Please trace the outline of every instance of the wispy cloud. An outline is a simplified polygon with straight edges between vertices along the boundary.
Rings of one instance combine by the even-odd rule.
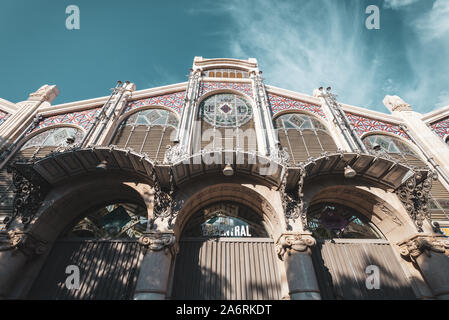
[[[413,23],[420,36],[422,40],[427,41],[444,37],[449,35],[449,0],[436,0],[433,5],[431,10],[427,12],[422,16],[414,20]]]
[[[384,7],[387,8],[396,9],[407,6],[409,5],[417,2],[421,0],[385,0],[384,3]]]
[[[364,27],[365,8],[353,3],[347,7],[340,2],[330,1],[302,1],[300,6],[297,2],[273,1],[264,0],[253,2],[244,2],[233,0],[220,9],[227,11],[232,19],[232,37],[230,48],[233,56],[244,58],[253,56],[258,59],[268,83],[285,88],[310,94],[316,87],[331,85],[346,103],[362,105],[378,105],[382,109],[381,102],[372,100],[366,93],[377,89],[379,80],[376,71],[383,62],[377,58],[377,48],[368,50],[360,44],[367,40],[361,31]]]

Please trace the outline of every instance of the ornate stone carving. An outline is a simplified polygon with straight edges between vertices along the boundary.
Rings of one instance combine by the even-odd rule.
[[[435,179],[435,172],[429,171],[424,179],[422,172],[417,172],[396,190],[396,193],[403,204],[407,212],[414,222],[419,232],[423,231],[422,227],[424,219],[428,219],[430,222],[429,206],[430,194],[430,190],[432,186],[432,179]]]
[[[178,212],[178,206],[175,202],[174,198],[175,186],[173,172],[174,171],[170,170],[170,188],[168,192],[162,190],[159,180],[157,177],[155,170],[152,170],[152,179],[154,183],[154,198],[153,217],[149,223],[151,229],[153,229],[155,220],[158,219],[164,220],[164,219],[168,218],[168,226],[170,230],[174,228],[173,221],[176,217]]]
[[[3,244],[0,248],[0,251],[13,250],[19,250],[29,257],[32,257],[36,255],[40,255],[44,253],[46,249],[46,242],[38,239],[29,233],[21,231],[11,230],[7,232],[3,232],[0,237]]]
[[[281,260],[283,260],[286,254],[290,255],[291,251],[295,251],[300,252],[308,251],[309,247],[316,245],[316,240],[309,234],[301,234],[297,233],[295,234],[282,234],[279,238],[276,244],[276,253]]]
[[[29,180],[13,165],[7,167],[7,171],[13,175],[12,179],[15,190],[15,194],[13,202],[13,210],[12,215],[5,218],[4,223],[8,226],[15,220],[20,217],[23,224],[28,225],[31,221],[44,200],[47,191],[46,188],[34,183]]]
[[[298,183],[293,190],[290,191],[286,189],[288,173],[284,174],[279,190],[281,194],[285,218],[288,230],[291,230],[290,221],[295,222],[297,218],[301,218],[302,223],[305,230],[307,229],[307,221],[306,214],[303,209],[303,203],[302,199],[303,195],[302,191],[305,175],[305,169],[301,165],[300,172],[300,177]]]
[[[176,254],[177,250],[176,239],[173,233],[152,232],[150,233],[146,233],[139,239],[139,243],[147,248],[152,251],[162,251],[162,250],[166,253]]]
[[[410,105],[406,103],[403,99],[396,95],[394,96],[386,95],[383,100],[384,105],[392,112],[397,111],[410,111],[412,110]]]
[[[277,162],[282,165],[284,166],[288,166],[289,165],[290,157],[288,151],[279,144],[278,144],[270,154],[271,154],[271,160]]]
[[[444,237],[426,236],[416,236],[411,239],[407,241],[403,242],[399,244],[400,248],[400,253],[402,257],[409,260],[414,261],[423,253],[430,256],[430,252],[442,253],[449,257],[449,239]]]
[[[37,91],[30,94],[28,100],[37,101],[43,101],[41,100],[47,101],[51,103],[58,95],[59,93],[59,89],[54,85],[42,85]]]
[[[187,154],[183,149],[180,144],[176,144],[173,146],[167,145],[164,159],[164,163],[169,164],[171,164],[179,161],[186,157]]]

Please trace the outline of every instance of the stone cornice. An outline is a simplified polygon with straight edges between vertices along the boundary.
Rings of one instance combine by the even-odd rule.
[[[431,124],[438,121],[446,118],[449,117],[449,106],[445,106],[447,107],[440,108],[436,110],[426,114],[422,116],[421,120],[428,124]]]
[[[17,106],[13,103],[4,99],[0,98],[0,110],[2,111],[10,114],[13,113],[17,110]]]
[[[308,95],[284,89],[269,85],[265,85],[267,92],[269,93],[278,95],[293,99],[299,100],[308,103],[321,106],[321,100],[315,97]]]
[[[224,68],[228,67],[232,68],[233,67],[237,67],[244,68],[249,70],[253,69],[257,69],[258,65],[257,64],[257,60],[253,58],[246,60],[235,59],[227,58],[205,59],[202,57],[195,57],[193,67],[199,67],[203,68],[214,67]]]

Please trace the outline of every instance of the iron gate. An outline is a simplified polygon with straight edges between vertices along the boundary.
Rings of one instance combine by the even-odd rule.
[[[58,240],[54,245],[43,266],[29,294],[29,299],[132,299],[143,256],[143,250],[138,242],[129,240]],[[67,289],[66,280],[72,272],[66,274],[66,268],[70,265],[79,267],[79,289]]]
[[[416,297],[412,289],[411,284],[404,273],[389,243],[383,240],[361,240],[340,239],[334,240],[319,241],[312,249],[312,257],[320,289],[322,299],[415,299]],[[367,277],[374,274],[376,267],[379,272],[379,289],[372,288],[373,282],[367,286],[366,283]],[[367,266],[375,266],[370,268],[367,271]]]
[[[201,299],[236,300],[281,299],[280,275],[274,248],[274,244],[271,239],[261,238],[228,238],[206,239],[192,238],[180,240],[180,250],[176,260],[175,272],[172,298],[177,299]]]

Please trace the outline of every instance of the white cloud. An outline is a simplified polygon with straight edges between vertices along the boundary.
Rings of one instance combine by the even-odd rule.
[[[299,4],[294,1],[290,3],[266,0],[254,2],[244,2],[232,0],[220,9],[227,11],[232,19],[232,38],[230,46],[231,53],[235,57],[245,58],[253,56],[257,58],[268,84],[310,94],[317,87],[331,85],[343,101],[352,104],[366,105],[373,104],[381,105],[381,101],[370,101],[366,93],[374,90],[378,84],[376,80],[376,71],[380,63],[372,52],[368,52],[359,44],[365,40],[361,32],[366,16],[362,7],[345,10],[335,1],[306,1]]]
[[[414,23],[417,31],[422,40],[429,41],[434,39],[441,38],[449,34],[449,0],[436,0],[433,5],[431,10],[415,20]]]
[[[417,2],[421,0],[385,0],[384,3],[384,7],[387,8],[396,9],[407,6],[409,5]]]

